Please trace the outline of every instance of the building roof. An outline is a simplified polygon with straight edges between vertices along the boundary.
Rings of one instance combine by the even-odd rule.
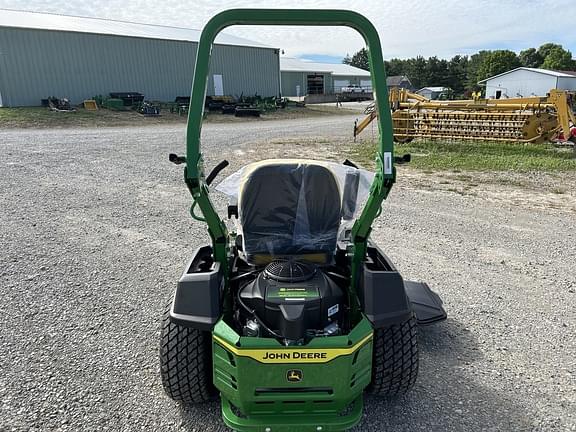
[[[330,73],[335,76],[356,76],[369,77],[371,76],[370,72],[356,67],[344,64],[335,64],[312,62],[294,58],[284,57],[280,57],[280,70],[284,72],[311,72]]]
[[[0,27],[72,32],[133,37],[155,39],[198,42],[202,31],[195,29],[136,23],[131,22],[53,14],[0,9]],[[247,46],[253,47],[272,48],[260,43],[223,33],[219,33],[214,43],[222,45]]]
[[[386,82],[387,80],[387,86],[390,87],[399,86],[403,81],[407,81],[411,84],[411,83],[408,77],[404,75],[397,75],[395,76],[388,76]]]
[[[572,78],[576,77],[576,72],[557,71],[535,68],[519,67],[512,70],[490,77],[485,79],[478,82],[479,84],[498,77],[520,70],[530,71],[531,72],[544,74],[557,77],[567,77]]]
[[[433,86],[431,87],[424,87],[417,91],[417,93],[420,93],[421,91],[440,92],[451,90],[447,87],[437,86]]]

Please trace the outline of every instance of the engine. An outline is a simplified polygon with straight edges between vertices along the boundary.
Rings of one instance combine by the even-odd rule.
[[[296,343],[303,340],[307,336],[332,335],[340,333],[340,324],[343,312],[343,293],[340,287],[318,267],[304,262],[289,260],[278,260],[272,262],[251,282],[241,287],[239,291],[239,298],[245,309],[246,314],[242,332],[246,336],[259,336],[263,327],[270,333],[284,339],[286,344]]]

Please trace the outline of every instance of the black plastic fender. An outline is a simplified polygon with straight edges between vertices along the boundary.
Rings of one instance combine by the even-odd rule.
[[[430,289],[426,283],[420,282],[405,281],[387,256],[375,245],[368,246],[367,258],[364,264],[358,291],[362,310],[375,328],[387,327],[394,324],[400,324],[406,320],[414,313],[420,326],[430,324],[446,319],[447,315],[443,307],[440,297]]]
[[[170,319],[177,324],[198,329],[204,331],[210,331],[219,319],[222,313],[222,297],[224,280],[220,268],[220,263],[213,261],[211,246],[205,246],[196,250],[188,264],[177,285],[170,313]]]

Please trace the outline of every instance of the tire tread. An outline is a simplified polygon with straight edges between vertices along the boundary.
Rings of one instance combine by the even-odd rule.
[[[374,330],[372,381],[368,388],[368,392],[379,396],[392,397],[401,395],[409,391],[414,385],[417,379],[419,364],[418,357],[417,324],[414,316],[401,323],[384,328]]]
[[[207,402],[214,399],[217,393],[212,382],[212,367],[211,336],[209,332],[204,332],[197,329],[182,326],[172,322],[169,315],[171,305],[171,301],[165,309],[162,321],[160,349],[160,362],[161,376],[164,389],[168,396],[174,400],[187,404],[195,404]]]

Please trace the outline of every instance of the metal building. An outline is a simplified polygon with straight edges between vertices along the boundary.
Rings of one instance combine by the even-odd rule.
[[[450,88],[441,86],[434,86],[430,87],[426,87],[419,89],[416,93],[428,99],[432,100],[436,100],[440,99],[444,97],[443,95],[447,95],[451,90]]]
[[[96,95],[107,95],[111,92],[141,92],[148,100],[173,101],[176,96],[186,96],[190,94],[197,44],[200,34],[198,30],[97,19],[7,10],[0,10],[0,106],[38,106],[42,100],[50,96],[69,98],[72,103],[77,104]],[[216,40],[211,59],[211,69],[207,91],[208,95],[245,95],[278,96],[280,92],[279,50],[259,43],[221,33]]]
[[[371,76],[369,71],[368,71],[344,64],[333,64],[313,62],[306,61],[293,58],[281,57],[280,62],[282,89],[282,96],[300,96],[318,94],[329,94],[340,93],[342,88],[352,85],[361,86],[371,92]]]
[[[404,75],[395,75],[393,76],[388,76],[386,80],[388,89],[397,88],[403,88],[411,91],[415,89],[408,77]]]
[[[524,67],[520,67],[483,80],[477,84],[486,85],[486,98],[511,98],[537,96],[545,96],[551,89],[568,90],[576,90],[576,72],[566,72]]]

